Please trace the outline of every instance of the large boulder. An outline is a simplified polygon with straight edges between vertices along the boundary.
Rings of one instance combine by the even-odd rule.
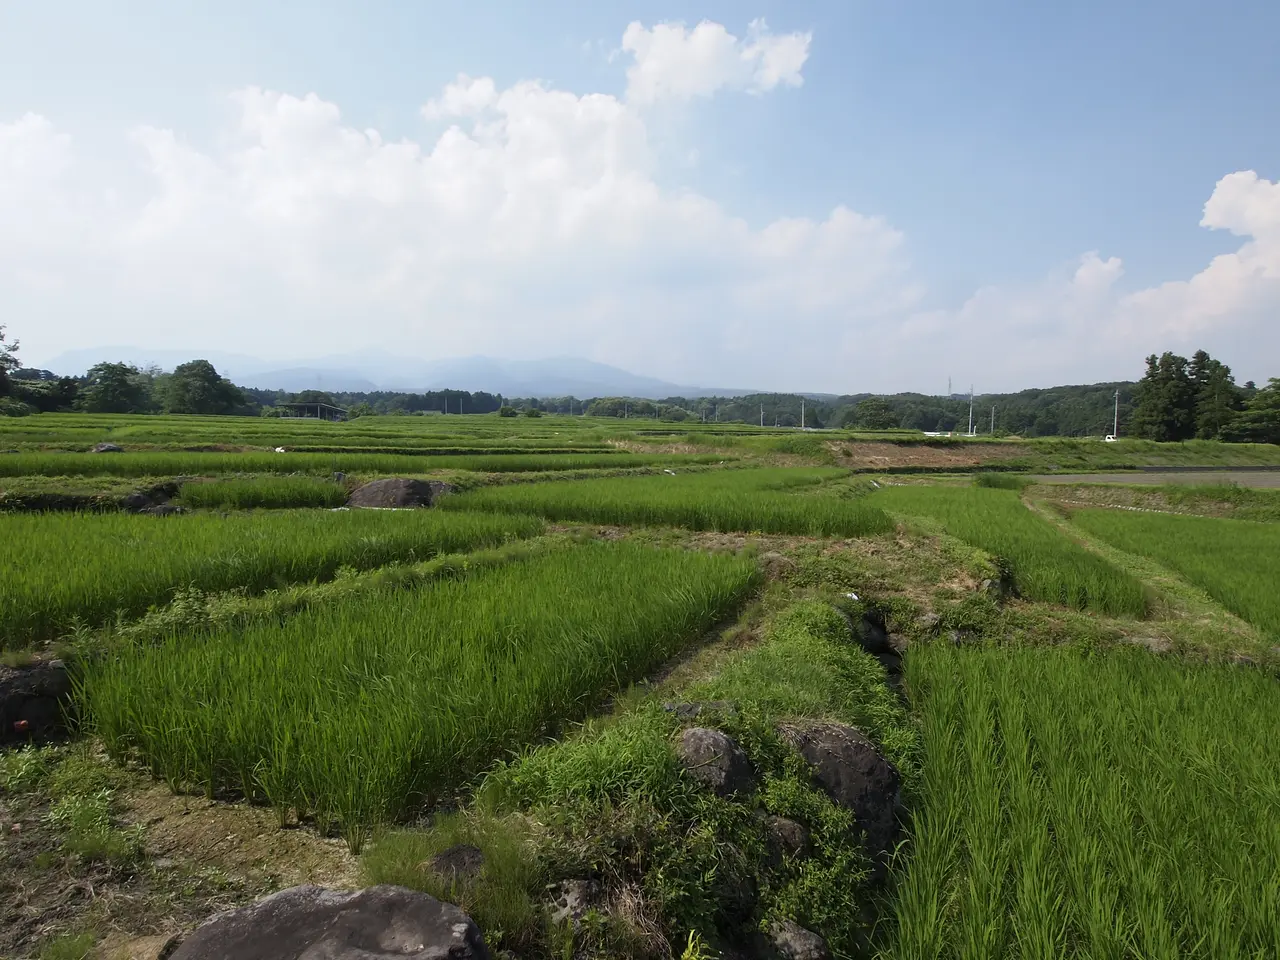
[[[438,481],[430,481],[408,478],[385,478],[362,485],[351,493],[348,500],[348,506],[364,508],[380,508],[385,509],[400,508],[430,507],[437,497],[453,490],[451,485]]]
[[[677,746],[677,753],[682,764],[693,777],[721,797],[749,792],[755,784],[755,774],[748,759],[736,742],[722,731],[707,728],[693,727],[683,731]]]
[[[782,920],[771,925],[769,932],[769,939],[778,956],[786,960],[830,960],[831,955],[827,943],[820,935],[808,930],[789,920]]]
[[[892,850],[898,833],[897,808],[900,801],[901,779],[897,770],[881,753],[873,742],[857,729],[838,723],[823,721],[803,721],[784,725],[779,730],[812,767],[815,780],[828,796],[841,807],[851,810],[865,835],[864,840],[868,852],[875,857],[882,857]]]
[[[0,744],[50,740],[61,736],[66,730],[65,709],[69,704],[71,693],[71,682],[64,664],[61,660],[41,660],[26,666],[12,668],[0,665]]]
[[[217,915],[194,932],[170,956],[169,960],[389,960],[463,960],[490,957],[476,924],[456,906],[405,888],[381,885],[354,892],[342,892],[306,885],[290,888],[245,907]]]

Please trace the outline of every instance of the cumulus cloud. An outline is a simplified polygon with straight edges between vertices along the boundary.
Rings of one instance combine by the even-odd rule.
[[[1239,235],[1242,244],[1189,279],[1127,292],[1120,258],[1090,252],[1033,283],[982,288],[957,307],[929,304],[926,285],[910,265],[907,238],[887,220],[834,203],[826,215],[751,224],[697,192],[669,187],[649,142],[644,104],[660,96],[694,96],[725,86],[756,90],[798,80],[808,38],[786,60],[759,51],[765,28],[725,46],[723,27],[672,28],[676,49],[732,48],[714,70],[655,71],[652,64],[681,62],[660,52],[668,27],[628,29],[643,76],[625,97],[564,91],[530,80],[502,87],[489,78],[460,76],[422,108],[436,134],[398,141],[346,123],[337,103],[249,86],[230,96],[232,123],[209,147],[197,147],[179,130],[140,127],[128,135],[136,169],[115,179],[94,169],[99,145],[75,143],[46,118],[30,115],[0,125],[0,297],[30,361],[41,361],[69,347],[131,342],[156,347],[220,349],[292,358],[373,347],[426,358],[479,353],[511,357],[579,355],[686,382],[834,391],[924,389],[954,375],[987,389],[1134,375],[1137,357],[1150,350],[1248,341],[1250,357],[1280,354],[1274,319],[1280,300],[1280,187],[1248,171],[1223,177],[1206,204],[1202,225]]]
[[[705,20],[690,30],[680,23],[657,24],[650,29],[635,21],[626,28],[621,47],[634,58],[627,72],[627,99],[638,104],[649,104],[662,99],[684,100],[710,96],[723,88],[761,94],[782,85],[796,87],[803,85],[802,68],[808,58],[811,33],[772,34],[762,18],[750,23],[745,40],[733,36],[723,25]]]

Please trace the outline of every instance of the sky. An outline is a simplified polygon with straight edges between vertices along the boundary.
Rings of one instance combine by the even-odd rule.
[[[773,2],[327,2],[0,2],[0,320],[36,367],[68,349],[123,345],[242,353],[278,361],[378,350],[427,359],[478,354],[512,359],[575,355],[678,382],[840,393],[1011,389],[1140,377],[1148,352],[1208,350],[1232,366],[1240,381],[1280,376],[1280,10],[1273,0],[1032,3],[838,0]]]

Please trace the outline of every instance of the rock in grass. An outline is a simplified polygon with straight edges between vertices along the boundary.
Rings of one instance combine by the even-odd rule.
[[[662,708],[665,712],[672,713],[683,722],[705,714],[733,715],[737,713],[737,706],[729,701],[708,701],[683,703],[669,702],[663,703]]]
[[[770,940],[775,950],[785,960],[829,960],[831,955],[825,939],[789,920],[783,920],[773,924],[770,928]]]
[[[38,660],[29,665],[13,668],[0,665],[0,744],[48,741],[66,733],[64,709],[70,702],[71,684],[64,662],[58,660]]]
[[[808,849],[811,838],[808,828],[793,820],[776,815],[766,818],[765,827],[771,848],[776,854],[794,857],[804,854]]]
[[[547,887],[550,897],[550,915],[552,923],[557,924],[570,921],[576,925],[586,914],[600,896],[600,886],[595,880],[571,879]]]
[[[882,755],[874,743],[856,728],[825,721],[802,721],[781,726],[780,731],[812,767],[815,780],[834,802],[852,812],[865,835],[864,841],[868,854],[881,858],[892,850],[898,831],[896,809],[900,800],[901,778],[894,765]]]
[[[483,852],[477,847],[467,844],[457,844],[442,851],[429,859],[425,865],[427,869],[452,883],[467,882],[477,878],[483,870],[485,860]]]
[[[892,645],[883,620],[870,614],[864,614],[856,627],[856,635],[859,643],[866,651],[874,655],[889,653],[893,652]]]
[[[116,453],[123,452],[123,448],[117,444],[106,442],[102,442],[93,446],[90,452],[95,453]]]
[[[755,774],[745,754],[732,738],[720,731],[706,728],[694,727],[682,731],[677,750],[681,763],[694,778],[721,797],[748,792],[754,787]]]
[[[452,491],[453,486],[437,481],[429,481],[407,478],[384,478],[362,485],[352,492],[348,500],[348,506],[367,508],[410,508],[431,506],[436,497]]]
[[[476,924],[456,906],[402,887],[381,885],[354,892],[342,892],[306,885],[290,888],[245,907],[217,915],[194,932],[170,956],[170,960],[376,960],[463,960],[490,957]]]

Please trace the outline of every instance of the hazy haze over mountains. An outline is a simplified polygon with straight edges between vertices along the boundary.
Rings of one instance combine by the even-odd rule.
[[[210,360],[221,374],[241,386],[292,391],[315,389],[348,392],[367,392],[379,390],[418,392],[436,389],[483,391],[513,397],[575,396],[580,397],[628,396],[655,399],[673,396],[740,395],[757,391],[741,388],[710,388],[681,385],[580,358],[566,357],[511,361],[478,356],[428,361],[376,351],[361,351],[306,360],[267,361],[248,355],[218,351],[161,350],[122,346],[66,351],[50,361],[46,368],[60,375],[80,375],[95,363],[125,361],[141,367],[155,365],[167,369],[196,358]]]

